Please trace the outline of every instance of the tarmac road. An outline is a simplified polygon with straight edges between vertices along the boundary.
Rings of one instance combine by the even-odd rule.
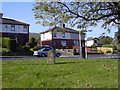
[[[6,61],[7,60],[26,60],[39,59],[47,59],[47,57],[42,57],[28,56],[2,56],[0,60]],[[93,55],[88,55],[88,58],[111,58],[120,59],[120,55],[116,54],[109,55],[99,54],[91,54]],[[56,58],[79,58],[79,55],[72,56],[68,55],[62,55],[59,57]]]

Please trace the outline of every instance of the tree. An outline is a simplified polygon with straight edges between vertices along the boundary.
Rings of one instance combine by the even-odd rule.
[[[98,39],[99,44],[108,45],[108,44],[112,44],[113,38],[108,36],[102,36],[98,37],[99,41]]]
[[[32,48],[37,45],[36,38],[32,37],[30,37],[29,40],[30,41],[26,43],[26,46],[30,48]]]
[[[117,47],[118,50],[120,50],[120,27],[117,29],[119,29],[118,32],[115,33],[115,36],[114,43]]]
[[[36,2],[34,5],[33,11],[36,19],[38,20],[37,23],[39,23],[44,26],[53,26],[58,25],[62,23],[66,23],[68,26],[75,27],[75,26],[81,29],[82,28],[88,28],[90,26],[96,26],[100,21],[105,22],[102,25],[103,28],[110,30],[109,26],[116,26],[120,24],[119,19],[120,21],[120,2]]]

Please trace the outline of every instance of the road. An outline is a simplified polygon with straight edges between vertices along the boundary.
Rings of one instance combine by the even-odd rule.
[[[48,57],[42,57],[28,56],[7,56],[9,57],[4,57],[0,59],[5,61],[6,60],[26,60],[39,59],[45,59]],[[88,55],[88,58],[113,58],[120,59],[120,55],[116,54],[109,55],[99,54],[91,54],[93,55]],[[62,55],[59,57],[56,58],[79,58],[79,55],[72,56],[68,55]]]

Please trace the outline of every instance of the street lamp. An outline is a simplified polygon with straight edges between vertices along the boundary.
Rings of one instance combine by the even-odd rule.
[[[87,49],[85,43],[86,32],[91,32],[93,30],[79,30],[79,48],[80,46],[79,51],[79,58],[87,58]]]

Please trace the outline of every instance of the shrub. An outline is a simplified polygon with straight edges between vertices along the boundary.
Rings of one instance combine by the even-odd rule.
[[[39,46],[36,46],[32,49],[34,50],[38,50],[42,48]]]
[[[9,39],[7,45],[8,50],[13,51],[13,52],[16,51],[16,44],[17,46],[16,41],[15,39]]]
[[[112,51],[106,51],[106,53],[112,53]]]
[[[16,49],[17,52],[24,52],[24,48],[23,47],[18,45]]]
[[[8,46],[8,42],[10,38],[4,37],[2,39],[2,46],[3,48],[7,48]]]
[[[116,46],[114,45],[104,45],[101,47],[113,48],[113,50],[116,50]]]
[[[22,46],[25,52],[29,52],[30,50],[30,48],[25,46]]]
[[[102,47],[102,45],[96,45],[94,44],[90,46],[93,48],[100,47]]]
[[[29,42],[26,43],[26,47],[32,48],[37,45],[36,39],[34,37],[30,37]]]

